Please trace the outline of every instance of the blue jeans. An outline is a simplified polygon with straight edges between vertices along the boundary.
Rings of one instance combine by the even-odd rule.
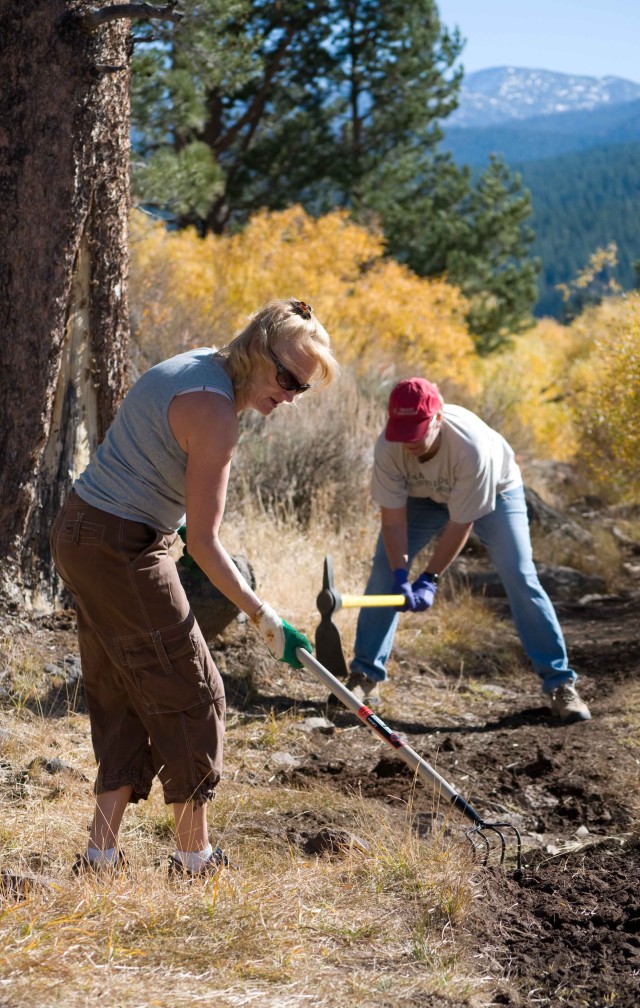
[[[548,693],[565,683],[575,683],[577,676],[569,666],[564,638],[553,605],[540,583],[533,561],[525,496],[523,486],[498,494],[494,511],[474,523],[474,531],[486,549],[506,591],[516,629],[524,649],[542,683],[543,692]],[[383,681],[387,676],[386,663],[391,652],[399,615],[396,610],[380,608],[362,608],[358,618],[353,659],[350,666],[351,670],[361,672],[374,681]],[[407,510],[409,563],[426,544],[441,531],[450,518],[447,506],[427,498],[408,498]],[[392,591],[393,577],[380,534],[377,544],[370,575],[365,590],[365,594],[388,594]]]

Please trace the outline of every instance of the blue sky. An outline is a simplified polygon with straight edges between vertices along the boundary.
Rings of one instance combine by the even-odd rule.
[[[637,0],[435,0],[443,23],[449,28],[458,27],[467,41],[460,61],[466,72],[498,66],[510,65],[598,77],[617,76],[640,83],[640,5]]]

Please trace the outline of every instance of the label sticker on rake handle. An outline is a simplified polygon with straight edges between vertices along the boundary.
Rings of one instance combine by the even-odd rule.
[[[394,732],[375,714],[367,706],[362,706],[358,712],[358,716],[372,728],[378,734],[394,748],[397,749],[404,747],[404,743],[400,737]]]

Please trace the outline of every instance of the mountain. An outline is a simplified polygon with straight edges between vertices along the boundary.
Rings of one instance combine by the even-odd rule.
[[[556,72],[510,67],[499,67],[470,73],[463,81],[459,107],[446,121],[444,146],[459,164],[485,165],[491,152],[500,152],[508,163],[553,157],[602,145],[612,145],[640,140],[640,84],[615,77],[600,78],[562,74]]]
[[[616,242],[619,262],[614,275],[624,290],[632,288],[638,281],[635,265],[640,259],[640,84],[614,77],[580,77],[541,70],[501,67],[470,73],[463,83],[459,109],[442,124],[445,134],[442,146],[450,151],[458,164],[470,165],[475,176],[486,168],[491,153],[500,154],[509,167],[521,175],[524,187],[530,191],[533,211],[531,222],[536,238],[532,251],[543,261],[535,315],[562,315],[563,305],[556,285],[573,280],[597,248]]]
[[[497,122],[492,126],[459,128],[449,126],[452,116],[443,126],[445,133],[443,147],[451,152],[457,163],[473,166],[486,164],[490,153],[501,153],[508,164],[555,157],[604,145],[626,144],[640,140],[640,98],[630,102],[596,107],[591,111],[567,111]]]
[[[567,112],[591,111],[604,106],[608,107],[640,100],[640,84],[612,76],[601,78],[565,74],[543,70],[512,67],[497,67],[474,72],[465,77],[461,88],[459,108],[448,118],[447,126],[459,128],[481,127]]]

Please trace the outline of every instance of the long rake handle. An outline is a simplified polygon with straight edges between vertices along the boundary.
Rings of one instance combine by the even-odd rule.
[[[436,788],[439,794],[446,799],[467,818],[480,828],[485,825],[484,821],[475,811],[437,772],[433,767],[408,745],[365,705],[361,704],[350,690],[305,649],[297,648],[296,653],[299,661],[322,681],[338,699],[373,731],[391,746],[402,760],[418,775]]]
[[[340,608],[371,607],[394,607],[403,606],[406,600],[404,595],[400,594],[378,595],[348,595],[340,595]]]

